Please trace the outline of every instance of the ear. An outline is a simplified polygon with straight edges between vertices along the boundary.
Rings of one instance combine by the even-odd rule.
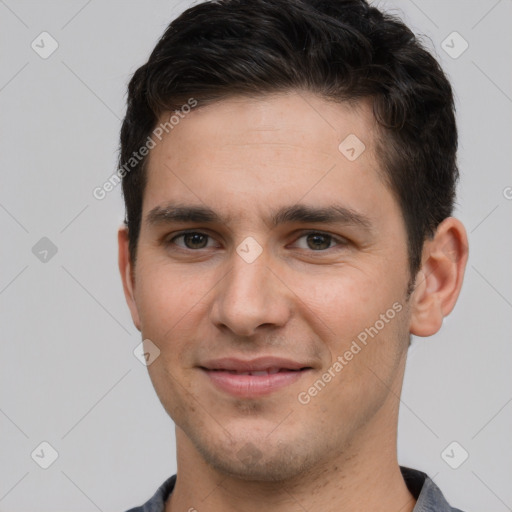
[[[128,228],[123,225],[118,229],[118,263],[124,290],[126,300],[131,313],[132,319],[136,328],[141,332],[141,324],[135,299],[134,291],[135,287],[134,268],[132,268],[129,251],[129,241]]]
[[[415,287],[411,301],[411,319],[410,330],[411,334],[424,337],[432,335],[439,331],[443,322],[443,318],[451,312],[457,300],[461,289],[468,256],[468,243],[466,231],[462,223],[457,219],[450,217],[440,223],[433,238],[425,242],[423,250],[421,267],[416,277]]]

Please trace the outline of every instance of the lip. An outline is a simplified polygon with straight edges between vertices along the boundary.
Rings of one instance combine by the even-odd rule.
[[[268,395],[296,382],[313,368],[307,363],[303,363],[287,359],[274,357],[262,357],[250,360],[244,360],[233,358],[224,358],[205,362],[200,368],[217,388],[234,396],[248,398]],[[262,373],[255,375],[246,374],[250,372]]]

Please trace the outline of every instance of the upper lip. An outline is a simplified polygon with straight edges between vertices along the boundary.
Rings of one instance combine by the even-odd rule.
[[[288,359],[276,357],[261,357],[249,360],[245,360],[234,358],[222,358],[208,361],[200,365],[200,367],[210,370],[220,370],[246,372],[257,371],[262,371],[275,368],[280,369],[299,370],[305,368],[311,368],[311,366],[306,363],[299,362]]]

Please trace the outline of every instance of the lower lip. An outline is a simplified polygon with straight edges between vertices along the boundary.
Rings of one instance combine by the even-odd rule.
[[[234,374],[227,371],[215,370],[203,370],[208,376],[215,386],[224,391],[238,397],[256,397],[270,394],[291,384],[300,379],[309,370],[289,371],[279,372],[274,374],[262,375],[246,375]]]

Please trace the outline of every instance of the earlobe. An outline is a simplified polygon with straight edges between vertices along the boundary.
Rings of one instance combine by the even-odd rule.
[[[433,238],[425,242],[422,257],[422,265],[416,278],[416,283],[411,302],[411,319],[410,330],[411,334],[424,337],[433,335],[441,328],[444,318],[453,310],[461,289],[468,256],[468,243],[465,229],[461,222],[453,217],[449,217],[440,223]]]
[[[134,291],[135,287],[134,276],[134,270],[131,263],[129,251],[129,241],[128,228],[123,225],[118,229],[118,264],[123,286],[125,296],[135,327],[141,332],[141,324],[135,299],[135,295]]]

